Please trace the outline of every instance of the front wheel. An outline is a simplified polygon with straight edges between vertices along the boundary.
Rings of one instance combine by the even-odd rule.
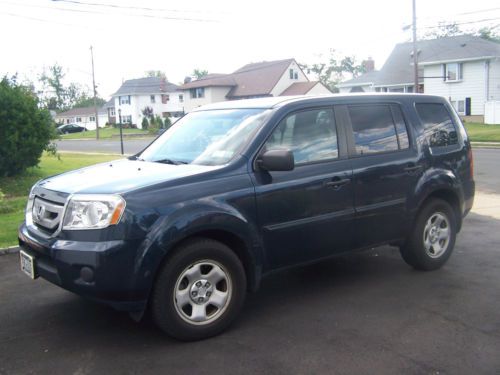
[[[239,259],[233,251],[222,243],[213,240],[200,238],[192,240],[179,247],[174,254],[162,267],[156,281],[152,297],[152,311],[153,319],[160,328],[172,337],[185,341],[204,339],[221,333],[237,316],[244,302],[246,291],[246,281],[245,272]]]
[[[417,218],[413,232],[404,245],[400,249],[402,257],[408,264],[417,269],[428,271],[437,269],[443,266],[451,255],[455,244],[457,224],[455,214],[451,206],[445,201],[441,199],[430,199],[422,209]]]

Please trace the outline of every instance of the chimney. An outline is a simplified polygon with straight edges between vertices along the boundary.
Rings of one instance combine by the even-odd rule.
[[[365,72],[369,72],[375,70],[375,64],[374,60],[370,57],[368,57],[368,59],[363,61],[362,64],[365,70]]]

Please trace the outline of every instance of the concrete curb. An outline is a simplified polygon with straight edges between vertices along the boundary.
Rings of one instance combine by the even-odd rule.
[[[9,254],[13,254],[19,252],[19,246],[9,246],[11,247],[4,248],[0,248],[0,256]]]
[[[472,147],[475,148],[500,148],[500,142],[471,142]]]

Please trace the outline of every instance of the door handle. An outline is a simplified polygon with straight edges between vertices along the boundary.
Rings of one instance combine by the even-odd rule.
[[[404,168],[404,171],[408,173],[409,173],[420,170],[421,168],[421,166],[419,165],[408,165],[408,166]]]
[[[349,183],[350,183],[351,180],[348,178],[344,178],[342,179],[337,177],[329,181],[328,180],[325,184],[325,186],[335,188],[333,189],[338,189],[343,186]]]

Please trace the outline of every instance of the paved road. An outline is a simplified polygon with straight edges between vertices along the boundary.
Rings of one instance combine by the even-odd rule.
[[[500,370],[500,248],[500,194],[479,194],[475,210],[466,219],[463,230],[459,235],[455,252],[445,267],[439,271],[426,273],[414,271],[403,263],[396,249],[387,247],[273,275],[265,280],[260,291],[249,296],[242,315],[227,333],[207,341],[186,344],[172,340],[160,333],[149,322],[135,323],[126,315],[84,300],[41,279],[31,281],[18,271],[17,255],[0,256],[0,374],[21,374],[30,373],[53,374],[129,373],[146,374],[212,374],[216,373],[311,374],[495,374]],[[496,154],[481,151],[476,158],[476,172],[481,173],[494,166]],[[478,188],[498,188],[495,175],[483,175]]]
[[[89,152],[93,153],[96,152],[116,154],[120,154],[120,141],[115,139],[111,139],[107,140],[102,140],[98,141],[94,140],[60,140],[56,142],[57,144],[58,150],[63,151]],[[124,153],[130,155],[134,154],[144,149],[154,138],[135,139],[131,138],[129,139],[124,139]]]

